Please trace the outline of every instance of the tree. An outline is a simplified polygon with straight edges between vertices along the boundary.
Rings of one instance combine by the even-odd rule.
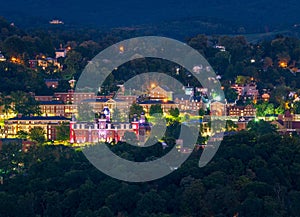
[[[202,53],[204,53],[206,51],[208,44],[208,39],[206,35],[205,35],[200,34],[195,37],[191,38],[188,42],[189,45],[195,49],[196,49]]]
[[[227,120],[226,123],[226,131],[235,131],[237,129],[237,125],[231,120]]]
[[[172,108],[169,110],[169,114],[174,117],[177,118],[179,116],[180,112],[178,108]]]
[[[275,114],[284,114],[284,110],[285,111],[283,106],[281,105],[280,105],[276,108],[275,109]],[[299,110],[299,112],[300,112],[300,111]]]
[[[25,116],[31,115],[35,115],[35,114],[39,115],[41,114],[41,110],[40,109],[39,104],[31,94],[23,92],[24,91],[18,91],[14,92],[11,92],[12,103],[14,104],[13,109],[13,110],[15,113],[19,113]]]
[[[79,71],[81,69],[81,65],[82,57],[80,53],[75,51],[70,51],[67,56],[64,62],[64,63],[66,67],[66,77],[71,78],[75,75],[75,73]]]
[[[163,114],[163,110],[160,104],[155,104],[157,105],[152,105],[151,104],[149,113],[152,117],[154,114]]]
[[[247,126],[247,130],[248,128],[249,132],[253,132],[257,135],[259,135],[271,133],[275,133],[276,131],[276,129],[274,125],[270,124],[270,123],[263,120],[259,120],[261,121],[250,121]]]
[[[274,104],[266,102],[262,102],[264,103],[258,104],[255,105],[257,114],[257,116],[262,117],[266,116],[267,115],[273,115],[275,113]]]
[[[124,117],[123,116],[118,108],[115,108],[112,113],[112,121],[114,122],[118,122],[123,121]]]
[[[165,206],[166,201],[153,189],[149,190],[151,191],[145,193],[138,202],[137,205],[137,209],[139,212],[140,213],[146,212],[151,213],[155,213],[162,212],[164,211],[166,207]]]
[[[131,120],[134,114],[137,114],[138,117],[140,117],[141,113],[144,112],[143,107],[135,103],[133,104],[132,104],[129,111],[129,116]]]
[[[56,127],[56,140],[61,141],[67,141],[69,140],[70,132],[70,127],[68,123],[62,123],[61,125]]]
[[[17,138],[23,139],[27,139],[28,137],[28,133],[22,130],[21,130],[17,132]]]
[[[23,40],[22,41],[21,37],[15,35],[7,38],[3,43],[3,50],[10,56],[16,56],[23,53],[25,50],[25,46]]]
[[[92,107],[89,103],[85,102],[80,102],[82,103],[78,104],[77,108],[78,112],[78,116],[77,119],[81,121],[91,121],[95,118],[95,114]]]
[[[268,57],[265,57],[264,60],[264,68],[272,67],[273,66],[273,62],[272,58]]]
[[[200,108],[199,111],[199,116],[204,116],[205,114],[205,110],[202,108]]]
[[[35,141],[39,144],[43,144],[45,141],[45,133],[42,127],[33,127],[35,128],[31,128],[29,132],[29,138],[34,141]]]
[[[182,210],[183,210],[191,216],[201,216],[201,214],[203,214],[201,209],[198,208],[203,208],[205,203],[203,195],[205,193],[205,189],[201,180],[196,179],[198,180],[193,180],[189,185],[185,187],[182,198]]]
[[[293,106],[294,113],[296,114],[300,114],[300,102],[298,101],[299,102],[295,102]]]
[[[112,217],[114,216],[112,212],[109,208],[110,207],[104,206],[102,208],[97,211],[96,212],[97,216],[106,217]]]
[[[126,143],[127,142],[131,144],[136,144],[137,142],[137,135],[133,132],[125,131],[124,135],[124,139]]]
[[[232,88],[227,88],[224,92],[226,100],[229,102],[235,102],[233,101],[237,100],[238,94],[236,90]]]
[[[1,94],[0,102],[0,106],[4,106],[2,108],[2,113],[3,111],[6,115],[7,116],[9,112],[13,111],[12,104],[12,99],[8,96],[7,96]]]

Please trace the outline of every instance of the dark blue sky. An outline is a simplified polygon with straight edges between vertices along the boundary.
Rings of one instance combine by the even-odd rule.
[[[251,1],[239,0],[161,0],[144,1],[140,0],[109,1],[97,0],[74,1],[66,0],[45,0],[41,1],[31,0],[15,0],[13,1],[8,1],[0,6],[0,14],[12,20],[20,20],[20,16],[26,19],[39,17],[41,22],[54,18],[58,18],[62,19],[67,23],[88,24],[113,27],[118,26],[128,26],[147,23],[156,23],[161,21],[179,19],[193,17],[210,17],[245,25],[278,25],[285,24],[300,23],[300,15],[297,14],[300,7],[300,1],[296,0],[253,0]]]

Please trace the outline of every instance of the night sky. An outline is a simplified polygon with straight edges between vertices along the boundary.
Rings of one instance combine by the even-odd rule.
[[[119,1],[87,0],[83,1],[57,0],[45,0],[41,1],[31,0],[16,0],[12,1],[8,1],[0,6],[0,14],[13,21],[17,21],[19,25],[26,23],[26,20],[33,20],[36,22],[45,23],[51,19],[56,18],[61,19],[67,23],[80,24],[89,24],[97,26],[115,27],[120,26],[129,26],[141,24],[151,24],[163,21],[173,20],[194,17],[210,17],[232,22],[237,24],[246,26],[281,25],[291,25],[296,23],[300,23],[300,16],[298,12],[300,5],[300,1],[296,0],[255,0],[251,1],[239,0],[197,0],[155,0],[149,1],[133,0]]]

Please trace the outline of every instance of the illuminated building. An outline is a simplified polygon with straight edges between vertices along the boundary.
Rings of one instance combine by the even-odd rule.
[[[191,96],[183,94],[182,95],[176,94],[178,95],[174,96],[175,100],[175,102],[179,110],[183,111],[187,111],[192,114],[197,115],[198,115],[199,110],[202,108],[204,108],[204,104],[201,96]]]
[[[86,99],[81,101],[81,103],[88,103],[91,107],[94,113],[98,113],[104,109],[106,107],[107,107],[112,111],[113,111],[117,108],[120,112],[128,112],[129,110],[130,105],[129,102],[118,99],[101,98],[99,99]]]
[[[0,51],[0,62],[6,61],[6,59],[2,53]]]
[[[149,93],[149,96],[151,100],[168,100],[172,101],[173,99],[173,92],[162,88],[162,87],[154,85],[156,84],[151,84],[151,88],[152,88]]]
[[[264,93],[261,97],[263,100],[267,102],[268,100],[269,102],[270,97],[271,96],[267,93]]]
[[[140,119],[135,115],[130,123],[128,122],[111,122],[110,111],[108,107],[105,107],[99,117],[92,122],[83,121],[79,122],[73,117],[70,123],[70,143],[82,144],[86,143],[109,142],[113,142],[117,143],[119,141],[124,141],[124,136],[126,132],[134,132],[138,140],[142,142],[145,141],[146,137],[149,133],[150,129],[150,125],[146,122],[145,117],[142,113]]]
[[[69,119],[64,117],[56,116],[51,117],[37,116],[26,116],[18,115],[18,116],[7,120],[4,122],[5,126],[4,130],[5,138],[15,138],[17,135],[18,131],[22,130],[29,133],[32,128],[36,127],[40,127],[44,130],[45,134],[45,138],[48,140],[55,140],[56,138],[56,127],[63,123],[67,122],[67,123],[71,120]]]
[[[172,101],[155,100],[145,100],[147,101],[139,102],[138,101],[138,105],[142,106],[144,110],[148,115],[150,111],[150,107],[153,105],[157,105],[157,104],[161,105],[161,107],[164,113],[168,113],[171,108],[177,108],[177,104],[176,104]]]
[[[51,88],[56,89],[57,88],[59,84],[59,80],[57,79],[44,79],[45,83],[48,88]]]
[[[60,20],[56,19],[49,21],[49,23],[55,25],[64,24],[64,22]]]
[[[67,53],[67,49],[62,47],[62,45],[60,45],[60,48],[55,50],[55,57],[56,59],[61,58],[59,57],[65,58]]]
[[[248,104],[250,105],[242,106],[230,106],[228,109],[228,116],[245,117],[256,117],[256,109],[252,106],[254,105]]]
[[[226,116],[226,104],[225,104],[221,102],[215,101],[216,102],[212,102],[210,105],[210,111],[212,116]]]
[[[39,101],[39,106],[41,110],[42,116],[59,116],[68,117],[70,118],[72,114],[76,114],[77,112],[77,105],[70,104],[66,104],[61,101],[60,101],[54,100],[56,101]]]
[[[89,99],[96,99],[97,97],[95,93],[87,92],[83,93],[73,91],[75,90],[70,90],[67,92],[58,92],[54,93],[54,98],[58,100],[63,101],[65,103],[74,104],[74,102],[81,102],[82,100]]]
[[[24,64],[24,61],[17,57],[11,57],[10,61],[13,63],[18,64]]]

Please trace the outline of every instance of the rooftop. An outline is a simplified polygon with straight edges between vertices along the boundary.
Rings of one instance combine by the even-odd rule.
[[[53,120],[69,120],[71,119],[61,116],[17,116],[13,118],[8,119],[11,120],[50,120],[48,121]]]
[[[145,101],[137,103],[140,104],[176,104],[172,101],[168,101],[158,100],[147,100]]]
[[[65,103],[62,101],[54,100],[52,101],[39,101],[39,104],[42,105],[62,105]]]

